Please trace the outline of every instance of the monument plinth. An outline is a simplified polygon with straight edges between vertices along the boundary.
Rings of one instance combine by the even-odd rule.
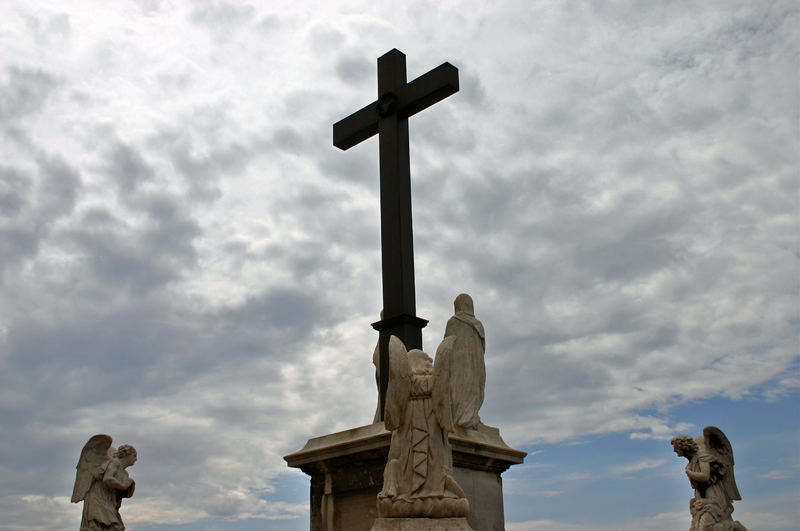
[[[469,525],[466,518],[378,518],[370,531],[475,531]]]
[[[383,486],[383,474],[389,451],[391,435],[382,422],[310,439],[302,449],[285,457],[289,466],[300,469],[311,477],[310,500],[310,530],[315,531],[353,531],[377,529],[413,529],[409,527],[385,527],[400,524],[399,519],[382,519],[378,523],[377,497]],[[504,518],[501,474],[511,466],[522,463],[527,453],[507,446],[496,428],[481,425],[475,430],[459,428],[448,436],[452,449],[454,477],[464,491],[471,508],[466,520],[474,531],[494,531],[504,529]],[[428,521],[453,520],[435,525],[456,525],[457,519],[415,519]],[[430,527],[430,529],[468,529],[456,527]],[[373,528],[377,523],[384,527]]]

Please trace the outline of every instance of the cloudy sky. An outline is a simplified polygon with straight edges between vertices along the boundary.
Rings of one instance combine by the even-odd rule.
[[[504,475],[508,530],[686,530],[690,487],[667,440],[678,433],[699,434],[708,423],[721,427],[733,442],[742,500],[734,515],[752,530],[795,529],[800,518],[800,452],[798,126],[798,3],[790,1],[457,2],[163,1],[0,2],[0,516],[2,530],[75,530],[82,509],[69,502],[79,450],[91,434],[106,433],[139,449],[136,496],[122,505],[129,530],[307,530],[308,478],[281,459],[313,437],[371,422],[376,396],[371,358],[376,335],[370,326],[381,308],[377,147],[374,137],[344,153],[331,145],[331,124],[376,99],[376,58],[394,47],[406,52],[409,80],[448,60],[460,69],[461,91],[414,117],[410,122],[418,314],[430,321],[423,340],[434,351],[458,293],[470,292],[487,334],[487,386],[482,418],[529,457]]]

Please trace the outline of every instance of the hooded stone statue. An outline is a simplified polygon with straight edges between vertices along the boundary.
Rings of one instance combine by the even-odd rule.
[[[465,428],[476,429],[481,422],[478,413],[484,399],[484,391],[486,375],[484,359],[485,347],[485,336],[483,324],[475,317],[472,298],[467,294],[462,293],[456,297],[454,304],[455,314],[448,320],[444,336],[456,336],[451,364],[448,371],[450,375],[451,401],[453,405],[453,424]]]

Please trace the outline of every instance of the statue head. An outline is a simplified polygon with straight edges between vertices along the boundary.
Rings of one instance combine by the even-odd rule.
[[[457,296],[454,302],[455,313],[463,312],[474,316],[474,310],[473,301],[471,297],[466,293],[462,293]]]
[[[137,451],[133,446],[125,444],[119,447],[116,453],[117,459],[125,466],[130,466],[134,464],[137,459]]]
[[[692,437],[688,435],[679,435],[672,438],[671,443],[677,455],[682,456],[690,457],[698,452],[698,445]]]
[[[424,352],[418,349],[413,349],[408,352],[409,369],[410,367],[412,374],[423,374],[431,372],[433,364],[433,360]]]

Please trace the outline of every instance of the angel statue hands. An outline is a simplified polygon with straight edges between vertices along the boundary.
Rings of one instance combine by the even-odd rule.
[[[138,457],[134,446],[124,445],[115,450],[111,445],[112,439],[107,435],[99,434],[94,436],[84,445],[78,462],[75,483],[71,500],[74,503],[84,501],[80,531],[121,531],[125,529],[119,511],[122,498],[129,498],[134,494],[135,482],[128,474],[126,468],[133,465]]]
[[[690,513],[692,518],[690,531],[747,531],[740,522],[732,519],[733,508],[732,501],[741,499],[734,477],[734,461],[732,448],[725,434],[715,426],[706,426],[703,431],[703,435],[693,439],[687,435],[680,435],[672,438],[671,443],[676,454],[688,458],[685,471],[695,495],[690,501]]]

